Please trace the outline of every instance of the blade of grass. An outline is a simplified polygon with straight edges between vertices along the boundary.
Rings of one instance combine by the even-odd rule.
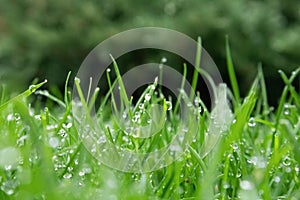
[[[240,94],[238,85],[236,75],[233,64],[230,48],[228,35],[226,35],[226,53],[227,67],[231,84],[233,91],[234,96],[239,105],[240,103]]]
[[[0,106],[0,111],[2,111],[4,109],[10,104],[17,101],[22,100],[22,99],[27,97],[31,95],[33,93],[39,88],[42,87],[46,82],[47,84],[47,80],[45,80],[45,81],[35,85],[31,85],[28,90],[27,90],[15,97],[9,100],[1,105]]]
[[[194,91],[196,91],[197,87],[199,72],[200,72],[201,54],[202,46],[201,38],[199,37],[198,36],[197,45],[196,58],[195,63],[195,67],[193,75],[192,84],[192,89],[193,89],[190,94],[190,99],[193,100],[195,93],[194,95]]]
[[[262,64],[260,62],[258,65],[258,76],[260,81],[260,85],[262,97],[262,102],[263,110],[262,114],[265,116],[269,111],[268,99],[266,87],[264,76],[262,68]]]
[[[129,104],[129,100],[127,95],[125,87],[123,82],[122,79],[118,66],[115,60],[112,55],[110,55],[111,59],[112,59],[115,72],[116,72],[117,78],[119,85],[120,89],[120,93],[121,97],[125,104],[125,107],[128,108]]]

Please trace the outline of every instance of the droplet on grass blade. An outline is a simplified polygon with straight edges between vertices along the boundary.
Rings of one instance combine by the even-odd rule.
[[[149,101],[151,98],[150,94],[147,93],[145,96],[145,101]]]
[[[247,180],[244,180],[240,182],[240,185],[241,189],[246,190],[252,190],[254,187],[253,183]]]
[[[172,110],[172,102],[170,101],[166,101],[167,109],[168,111]]]
[[[255,127],[256,125],[255,119],[252,117],[249,119],[248,126],[251,127]]]
[[[9,114],[7,117],[7,121],[9,122],[14,120],[14,115],[13,114]]]
[[[282,179],[278,176],[276,176],[275,175],[274,180],[275,183],[279,183],[281,180]]]
[[[20,160],[21,155],[18,149],[14,147],[8,147],[1,150],[0,151],[0,167],[4,168],[5,170],[9,170],[16,167],[18,164],[18,163]]]
[[[51,137],[49,140],[49,145],[53,148],[55,148],[59,146],[59,139],[56,137]]]
[[[7,194],[9,196],[13,195],[15,191],[14,191],[16,186],[15,181],[11,180],[9,180],[7,181],[2,183],[1,188],[1,190]]]
[[[167,62],[167,58],[165,57],[164,56],[161,60],[162,63],[166,63]]]
[[[64,174],[63,178],[66,179],[71,179],[73,175],[71,173],[67,173],[65,174]]]

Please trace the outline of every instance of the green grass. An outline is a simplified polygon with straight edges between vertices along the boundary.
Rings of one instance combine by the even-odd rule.
[[[218,90],[221,99],[217,108],[210,112],[199,99],[199,93],[195,96],[183,92],[179,94],[187,105],[197,100],[189,109],[196,111],[197,123],[188,123],[194,138],[181,158],[167,167],[151,172],[143,173],[131,173],[119,171],[106,166],[91,155],[91,150],[82,143],[75,126],[79,122],[72,110],[72,102],[71,93],[68,89],[68,76],[63,99],[59,99],[47,91],[40,89],[45,82],[32,86],[28,90],[14,98],[9,99],[3,88],[1,96],[0,113],[0,199],[141,199],[294,199],[300,199],[299,175],[300,153],[299,141],[300,127],[300,95],[292,85],[299,73],[300,69],[296,70],[289,78],[283,71],[279,72],[285,85],[277,108],[269,107],[263,73],[260,64],[258,68],[258,74],[246,97],[240,97],[229,48],[227,43],[227,63],[233,93],[224,87]],[[156,81],[147,88],[134,106],[131,98],[127,97],[115,60],[114,66],[118,79],[112,82],[107,72],[108,83],[111,89],[116,85],[120,85],[121,106],[118,110],[111,91],[102,99],[97,115],[97,121],[104,130],[104,134],[111,144],[129,149],[134,152],[151,152],[163,147],[170,142],[180,125],[179,108],[178,102],[172,107],[172,99],[162,97]],[[136,138],[142,134],[139,125],[152,124],[151,128],[160,127],[164,118],[167,119],[162,129],[155,135],[147,139]],[[81,103],[86,113],[90,113],[91,107],[96,100],[99,90],[91,91],[87,101],[81,94]],[[118,124],[118,115],[112,116],[111,111],[121,114],[127,112],[130,123]],[[210,126],[217,115],[225,110],[223,117],[230,120],[222,121],[221,126]],[[48,103],[44,104],[38,100],[33,104],[28,103],[39,96],[46,96]],[[224,100],[227,94],[234,107],[232,114]],[[134,135],[126,135],[128,126],[135,128]],[[162,110],[155,110],[150,106],[154,103],[162,105]],[[76,78],[75,83],[80,95],[80,81]],[[194,74],[193,87],[197,85],[198,75]],[[186,65],[182,74],[186,75]],[[201,63],[199,57],[196,63]],[[92,119],[88,118],[87,123]]]

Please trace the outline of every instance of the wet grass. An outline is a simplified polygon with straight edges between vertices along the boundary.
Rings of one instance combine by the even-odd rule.
[[[247,96],[243,98],[240,95],[228,44],[227,46],[227,63],[233,92],[223,87],[218,89],[221,99],[216,109],[209,111],[197,95],[188,95],[182,91],[181,97],[197,117],[193,124],[197,131],[193,133],[193,138],[182,156],[170,165],[152,172],[140,173],[123,172],[110,168],[93,156],[98,149],[94,151],[82,143],[78,130],[78,124],[83,122],[74,113],[71,95],[66,83],[64,98],[60,99],[39,88],[46,82],[32,86],[28,90],[14,98],[9,99],[4,89],[1,90],[0,117],[0,199],[141,199],[296,199],[300,199],[299,175],[300,153],[299,141],[300,127],[300,99],[299,94],[292,85],[299,73],[299,68],[288,77],[283,71],[279,72],[285,85],[277,108],[269,107],[262,68],[258,65],[258,74]],[[122,103],[120,112],[110,91],[97,111],[97,121],[104,130],[103,135],[111,144],[135,151],[151,152],[164,147],[176,133],[176,127],[180,124],[178,116],[178,104],[173,105],[168,97],[164,97],[155,82],[147,88],[134,106],[131,99],[127,97],[121,79],[112,82],[107,72],[108,82],[111,88],[119,83]],[[162,118],[168,119],[162,129],[152,137],[145,139],[140,139],[139,125],[152,123],[158,126]],[[33,98],[42,95],[55,104],[49,108],[38,102],[31,106],[29,96]],[[86,102],[83,95],[80,101],[84,111],[89,114],[91,107],[90,103],[95,101],[98,91],[90,93],[90,101]],[[127,113],[130,124],[118,124],[115,116],[112,112]],[[224,112],[221,127],[211,125],[220,112]],[[163,107],[159,112],[151,110],[153,102]],[[126,134],[128,126],[134,128],[135,135]],[[226,95],[233,106],[231,112],[226,101]],[[80,82],[77,78],[74,82],[80,92]],[[117,64],[114,63],[116,72],[118,76]],[[194,81],[199,76],[194,75]],[[112,107],[106,105],[112,103]]]

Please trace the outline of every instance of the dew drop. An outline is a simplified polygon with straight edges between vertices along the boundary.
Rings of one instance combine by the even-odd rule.
[[[35,115],[34,118],[39,121],[41,121],[41,115]]]
[[[36,85],[30,85],[29,88],[30,91],[33,92],[36,90]]]
[[[9,114],[7,117],[7,121],[10,122],[8,121],[13,121],[14,119],[14,115],[13,114]]]
[[[199,105],[201,101],[200,97],[196,96],[194,102],[196,106],[200,106]]]
[[[275,183],[279,183],[281,179],[279,178],[281,177],[278,176],[274,177],[274,181]]]
[[[231,146],[234,151],[238,150],[239,147],[238,144],[235,143],[231,145]]]
[[[166,101],[167,109],[168,111],[172,110],[172,102],[168,101]]]
[[[139,106],[139,109],[142,109],[140,110],[144,109],[144,104],[142,102]]]
[[[245,180],[244,180],[240,182],[240,187],[244,190],[252,190],[254,187],[253,183],[249,181]]]
[[[292,105],[291,105],[287,103],[285,104],[284,105],[284,112],[283,110],[284,115],[290,115],[290,110],[291,112]]]
[[[228,183],[224,183],[223,186],[224,189],[226,189],[230,188],[230,184]]]
[[[145,96],[145,101],[149,101],[151,98],[150,94],[148,92]]]
[[[13,181],[12,180],[8,180],[10,181],[7,181],[3,183],[2,182],[1,189],[2,191],[6,193],[6,194],[10,196],[10,195],[14,194],[15,185]]]
[[[55,148],[59,146],[59,139],[56,137],[51,137],[49,140],[49,145],[53,148]]]
[[[289,157],[285,157],[283,161],[283,165],[286,166],[290,166],[291,165],[291,161]]]
[[[15,113],[14,115],[15,121],[19,121],[21,118],[20,114],[19,113]]]
[[[73,175],[71,173],[67,173],[65,174],[64,174],[63,178],[66,179],[71,179]]]
[[[72,127],[72,123],[70,122],[66,124],[64,122],[63,127],[66,129],[70,129]]]
[[[162,63],[166,63],[167,62],[167,58],[165,57],[164,56],[161,60]]]
[[[255,127],[256,125],[255,119],[252,117],[249,119],[248,126],[251,127]]]
[[[1,150],[0,151],[0,167],[2,167],[6,169],[4,170],[9,170],[16,166],[18,163],[20,159],[20,153],[18,149],[13,147],[8,147]]]

